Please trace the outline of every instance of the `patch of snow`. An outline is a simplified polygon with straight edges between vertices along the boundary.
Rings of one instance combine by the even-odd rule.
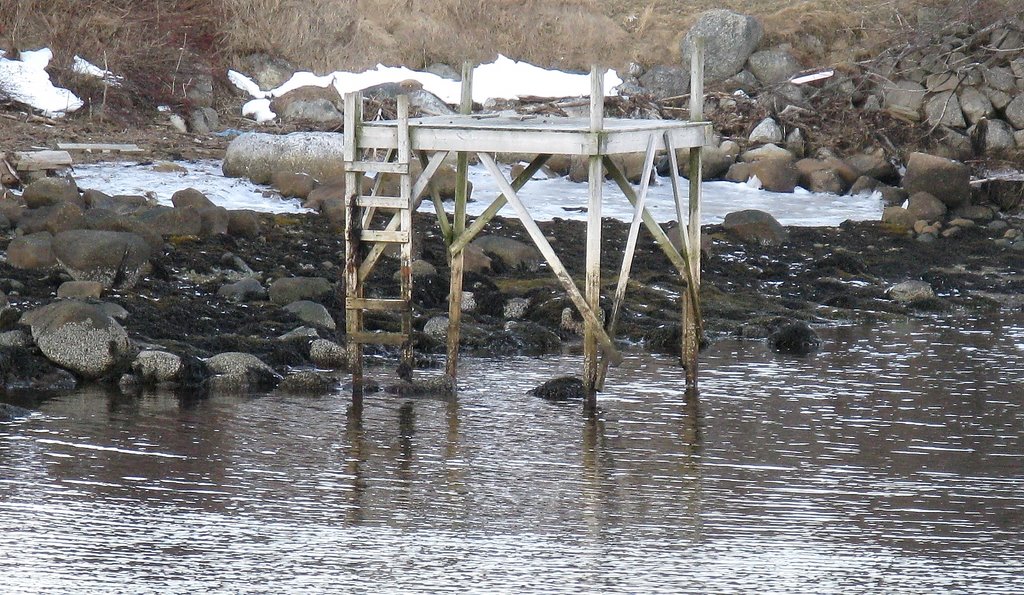
[[[194,162],[174,162],[186,171],[155,171],[153,164],[125,163],[102,163],[79,165],[75,167],[74,178],[82,189],[95,189],[110,195],[146,195],[152,192],[160,204],[171,205],[171,197],[176,191],[191,187],[201,191],[215,204],[230,209],[249,209],[262,212],[286,213],[307,212],[296,199],[284,199],[266,187],[256,185],[245,179],[229,178],[222,175],[220,160],[206,160]]]
[[[0,95],[38,110],[48,117],[60,117],[69,112],[75,111],[84,105],[81,99],[70,91],[53,85],[45,69],[52,58],[52,51],[47,48],[20,52],[20,60],[12,60],[0,56]]]
[[[473,75],[473,100],[480,103],[492,98],[513,99],[524,96],[559,97],[587,96],[590,91],[590,78],[588,74],[576,74],[542,68],[499,55],[494,62],[477,66]],[[257,84],[243,74],[233,71],[228,72],[229,79],[236,87],[258,99],[277,97],[303,86],[327,87],[332,84],[341,95],[380,84],[414,80],[419,82],[425,89],[449,104],[458,104],[461,96],[461,83],[430,73],[417,71],[404,67],[391,67],[378,64],[376,68],[358,73],[340,71],[321,76],[308,72],[297,72],[281,86],[270,91],[261,91]],[[615,88],[623,82],[611,69],[604,76],[603,85],[605,95],[615,95]]]
[[[771,213],[782,225],[803,226],[836,226],[846,220],[877,220],[881,218],[883,204],[877,198],[865,195],[843,196],[825,193],[813,193],[801,188],[792,193],[769,192],[744,184],[721,181],[704,182],[701,208],[703,224],[721,223],[727,213],[747,209],[756,209]],[[518,194],[537,221],[548,221],[554,219],[586,220],[585,208],[588,200],[588,184],[571,182],[566,176],[552,179],[530,181]],[[483,166],[470,166],[470,179],[473,184],[472,201],[467,206],[467,213],[472,216],[480,215],[501,192]],[[662,222],[676,220],[676,213],[670,179],[658,177],[649,189],[646,206],[656,220]],[[613,181],[607,181],[603,188],[602,215],[626,222],[632,221],[633,209]],[[515,218],[515,211],[507,204],[498,214]],[[420,207],[421,211],[433,212],[433,203],[426,199]],[[681,183],[684,201],[688,201],[688,183]],[[510,166],[503,166],[506,178],[510,178]],[[453,210],[453,203],[448,202],[445,208]]]
[[[101,79],[116,86],[120,85],[123,80],[123,77],[118,76],[108,70],[103,69],[93,64],[77,55],[73,56],[72,70],[77,73],[90,76]]]
[[[270,109],[271,99],[259,98],[248,101],[242,106],[242,115],[246,117],[250,117],[260,123],[272,120],[276,118],[276,113]]]

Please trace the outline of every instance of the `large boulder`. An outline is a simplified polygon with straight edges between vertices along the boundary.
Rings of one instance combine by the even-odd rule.
[[[747,60],[757,48],[763,37],[764,31],[759,21],[753,17],[722,9],[703,12],[681,42],[682,61],[684,66],[689,64],[696,38],[705,38],[705,78],[710,81],[722,81],[740,72]]]
[[[281,377],[269,366],[253,355],[239,352],[226,352],[212,356],[204,361],[210,372],[216,376],[228,377],[223,380],[234,380],[244,387],[271,387],[277,384]],[[230,383],[225,383],[220,386],[230,386]]]
[[[727,214],[722,225],[730,233],[742,241],[747,242],[754,242],[767,245],[780,245],[789,239],[788,231],[770,214],[759,210],[748,209]]]
[[[504,265],[513,269],[536,270],[543,258],[536,247],[514,239],[492,235],[484,235],[470,243],[493,257],[499,257]]]
[[[75,181],[69,177],[48,177],[31,182],[25,187],[22,197],[28,208],[36,208],[64,202],[81,203],[79,190]]]
[[[57,264],[52,248],[52,242],[53,236],[48,232],[44,231],[27,235],[17,236],[9,244],[7,250],[7,262],[13,267],[23,269],[35,269],[46,268]]]
[[[959,97],[960,106],[963,114],[968,123],[975,124],[983,119],[992,117],[995,112],[994,107],[990,99],[980,92],[977,88],[968,86],[959,91]]]
[[[925,192],[917,192],[910,196],[908,203],[907,210],[917,220],[923,220],[931,222],[941,220],[947,211],[946,205],[941,201],[929,193]]]
[[[270,108],[283,122],[302,121],[333,125],[341,125],[344,120],[344,106],[343,99],[333,84],[325,87],[311,86],[305,86],[294,89],[274,98],[271,102]]]
[[[967,125],[957,95],[952,91],[943,91],[927,99],[925,106],[925,116],[928,123],[933,126],[943,125],[955,128],[962,128]]]
[[[914,121],[921,120],[921,110],[927,90],[917,82],[909,80],[899,80],[894,83],[885,85],[882,88],[884,107],[890,111]]]
[[[21,322],[30,326],[32,336],[37,346],[46,358],[55,364],[71,371],[82,378],[96,379],[108,376],[116,372],[127,363],[133,352],[133,345],[124,329],[101,304],[86,303],[74,300],[62,300],[30,311],[22,316]]]
[[[308,300],[298,300],[285,306],[284,309],[294,315],[300,320],[306,323],[329,330],[336,330],[336,323],[324,305]]]
[[[772,49],[759,51],[752,54],[747,61],[748,69],[762,84],[772,85],[784,82],[801,70],[801,65],[791,53],[783,49]]]
[[[1024,92],[1020,92],[1005,107],[1004,112],[1007,120],[1015,129],[1019,130],[1024,129]]]
[[[317,300],[325,297],[334,291],[334,286],[328,279],[320,277],[290,277],[277,279],[271,283],[268,290],[270,299],[272,303],[283,306],[301,300]]]
[[[258,133],[246,133],[238,136],[228,145],[222,167],[224,175],[231,177],[244,177],[261,184],[269,183],[275,171],[289,171],[308,174],[317,179],[322,180],[344,173],[344,136],[339,133],[317,132],[298,132],[285,135]]]
[[[137,220],[153,233],[162,236],[200,236],[203,228],[201,215],[198,209],[190,206],[175,208],[163,206],[155,206],[137,215]]]
[[[105,287],[128,288],[133,287],[144,273],[150,257],[150,247],[142,237],[133,233],[90,230],[73,230],[57,234],[52,241],[52,250],[57,261],[74,280],[99,282]]]
[[[243,69],[257,84],[261,90],[266,91],[279,87],[291,78],[296,69],[292,64],[283,58],[263,53],[253,53],[242,58]]]
[[[751,163],[751,173],[758,178],[763,189],[774,192],[787,193],[793,192],[800,179],[799,173],[792,160],[788,159],[764,159]]]
[[[915,152],[910,155],[902,185],[905,190],[912,195],[918,192],[927,192],[938,198],[951,209],[969,203],[971,195],[969,169],[965,164],[938,156]]]
[[[643,88],[656,97],[661,98],[673,97],[685,94],[689,91],[690,76],[689,67],[666,65],[656,65],[649,69],[640,77],[639,81]]]

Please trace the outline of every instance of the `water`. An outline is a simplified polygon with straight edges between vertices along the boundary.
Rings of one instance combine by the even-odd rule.
[[[466,359],[462,371],[465,386],[457,400],[370,396],[360,417],[351,413],[345,392],[319,398],[273,395],[213,398],[189,404],[164,395],[120,399],[85,391],[44,403],[41,413],[0,427],[0,593],[282,593],[531,592],[564,593],[1019,593],[1024,582],[1024,477],[1024,315],[992,319],[823,329],[824,350],[807,360],[773,355],[761,343],[721,341],[703,354],[700,403],[683,399],[680,370],[665,358],[635,354],[611,374],[598,417],[587,419],[577,404],[551,404],[524,394],[545,378],[578,371],[578,357]]]
[[[266,212],[305,212],[296,199],[283,199],[269,188],[253,184],[246,180],[222,177],[219,161],[177,162],[185,171],[164,172],[154,170],[152,165],[101,163],[76,166],[75,177],[81,187],[98,189],[108,194],[128,194],[141,195],[151,191],[161,204],[170,204],[173,193],[184,188],[193,187],[205,193],[217,205],[232,209],[250,209]],[[784,225],[805,226],[835,226],[846,220],[880,220],[883,204],[877,196],[840,196],[824,193],[812,193],[800,188],[790,194],[769,192],[744,184],[724,182],[706,182],[703,187],[702,220],[703,224],[720,223],[728,213],[744,209],[759,209],[770,213]],[[523,187],[520,195],[536,220],[547,221],[556,218],[586,220],[586,214],[579,209],[587,205],[588,189],[586,183],[575,183],[563,177],[550,179],[539,177]],[[472,166],[469,171],[475,200],[467,205],[467,213],[475,218],[502,192],[483,166]],[[670,181],[666,178],[658,178],[650,188],[647,201],[648,209],[660,223],[677,219]],[[611,181],[604,184],[603,216],[626,221],[632,220],[633,209]],[[507,204],[498,214],[515,218],[514,209]],[[421,211],[434,212],[431,200],[424,200]],[[686,196],[689,188],[684,179],[681,189]],[[504,170],[508,178],[510,167],[505,165]]]

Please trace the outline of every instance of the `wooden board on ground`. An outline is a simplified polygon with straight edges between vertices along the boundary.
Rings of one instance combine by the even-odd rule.
[[[57,146],[59,149],[67,151],[82,151],[91,152],[95,151],[106,152],[119,152],[130,153],[141,152],[144,150],[134,144],[119,144],[97,143],[64,143],[58,142]]]
[[[44,151],[24,152],[17,152],[9,153],[7,158],[17,171],[21,172],[54,170],[69,167],[73,164],[71,155],[66,151],[42,150]]]

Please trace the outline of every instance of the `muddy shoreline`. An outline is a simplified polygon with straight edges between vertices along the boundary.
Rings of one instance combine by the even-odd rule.
[[[964,229],[956,236],[923,243],[905,229],[879,222],[848,222],[835,228],[787,228],[789,239],[778,245],[744,242],[717,224],[703,227],[709,239],[703,261],[702,296],[707,340],[735,336],[761,341],[786,321],[803,321],[813,326],[864,322],[880,324],[905,317],[955,317],[1024,307],[1024,277],[1021,273],[1022,252],[996,244],[1003,232],[980,225]],[[344,245],[341,234],[318,214],[260,215],[261,233],[251,238],[227,236],[169,238],[151,260],[152,268],[132,289],[106,291],[100,301],[118,305],[128,313],[120,322],[139,349],[167,351],[200,362],[224,351],[254,354],[282,377],[318,369],[310,357],[311,334],[344,345],[344,291],[341,279]],[[466,274],[465,289],[472,293],[477,306],[463,316],[462,353],[481,356],[528,355],[579,351],[578,317],[565,317],[571,304],[546,265],[509,267],[496,253],[492,257],[490,271]],[[645,231],[641,235],[618,334],[626,349],[678,354],[679,280],[667,259]],[[427,327],[430,320],[447,315],[448,270],[444,247],[433,215],[417,214],[418,257],[434,269],[414,281],[414,343],[421,368],[437,367],[445,342]],[[279,337],[309,324],[267,298],[233,301],[217,294],[222,287],[250,275],[268,286],[276,279],[300,276],[326,278],[334,289],[319,300],[338,324],[335,329],[320,327],[292,341]],[[13,309],[22,313],[55,300],[59,286],[71,278],[58,267],[42,270],[18,269],[0,262],[0,285]],[[572,274],[583,277],[585,223],[558,219],[540,226]],[[613,293],[628,224],[604,220],[603,275],[606,297]],[[905,301],[890,296],[892,286],[908,280],[923,280],[935,290],[935,296]],[[372,287],[386,293],[397,293],[397,260],[384,258]],[[530,242],[518,220],[496,218],[483,233]],[[340,371],[321,371],[315,385],[325,389],[348,382],[342,366]],[[97,381],[114,386],[132,375],[128,364]],[[504,307],[514,298],[527,299],[524,311],[511,320]],[[398,320],[383,316],[368,319],[369,328],[392,329]],[[15,232],[0,235],[0,251],[6,252]],[[21,327],[10,315],[4,322],[4,331]],[[369,354],[394,355],[385,348],[368,348]],[[132,381],[124,390],[137,390]]]

